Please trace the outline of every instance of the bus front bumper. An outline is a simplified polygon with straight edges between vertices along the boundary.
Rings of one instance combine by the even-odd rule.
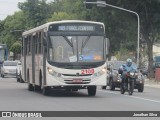
[[[104,74],[98,77],[67,77],[69,78],[65,77],[66,78],[59,77],[55,77],[51,75],[48,74],[48,76],[46,76],[47,82],[46,80],[46,85],[44,86],[51,86],[55,87],[58,86],[56,87],[60,86],[58,87],[71,86],[106,86],[106,74]]]

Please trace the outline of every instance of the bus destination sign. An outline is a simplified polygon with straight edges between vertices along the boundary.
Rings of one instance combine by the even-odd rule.
[[[95,26],[88,26],[86,25],[87,26],[82,25],[84,26],[78,25],[60,25],[62,26],[58,26],[58,31],[95,31]]]
[[[100,33],[104,33],[104,27],[102,25],[94,24],[85,24],[71,23],[73,24],[69,23],[71,24],[53,24],[49,26],[49,31],[60,32],[95,32],[98,33],[96,32]]]

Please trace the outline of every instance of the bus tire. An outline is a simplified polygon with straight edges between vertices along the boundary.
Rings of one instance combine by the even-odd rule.
[[[42,73],[40,69],[39,78],[39,89],[41,89],[42,85]]]
[[[77,92],[79,90],[77,88],[73,88],[72,91]]]
[[[144,90],[144,84],[140,85],[139,84],[138,91],[139,92],[143,92]]]
[[[41,91],[41,87],[39,85],[35,85],[35,91]]]
[[[20,71],[19,80],[20,83],[24,83],[23,79],[22,78],[21,72]]]
[[[32,84],[28,83],[28,90],[30,91],[34,91],[34,88]]]
[[[4,78],[5,77],[2,73],[2,78]]]
[[[30,84],[29,73],[29,69],[27,72],[27,76],[28,88],[29,91],[34,91],[34,88],[32,84]]]
[[[65,91],[67,92],[71,92],[73,90],[69,88],[66,88]]]
[[[96,88],[98,87],[94,86],[90,86],[88,87],[87,88],[89,97],[90,96],[95,96],[96,94]]]
[[[49,96],[50,91],[50,87],[43,87],[42,91],[43,95],[47,96],[48,94]]]
[[[115,87],[113,83],[113,79],[111,77],[109,84],[109,89],[113,91],[115,90]]]
[[[17,82],[20,82],[20,78],[17,78]]]
[[[42,77],[41,72],[40,70],[39,77],[39,85],[35,85],[35,90],[37,91],[41,91],[42,81]]]
[[[103,86],[100,88],[105,89],[107,88],[107,86]]]

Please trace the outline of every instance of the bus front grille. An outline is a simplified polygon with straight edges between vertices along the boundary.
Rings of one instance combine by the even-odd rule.
[[[63,81],[67,84],[89,84],[91,80],[89,79],[84,79],[80,80],[78,78],[76,82],[76,79],[72,80],[73,79],[67,79],[69,80],[65,80]]]
[[[76,74],[63,74],[61,75],[68,76],[77,76]],[[80,74],[78,76],[90,76],[93,74],[82,74],[84,75]]]

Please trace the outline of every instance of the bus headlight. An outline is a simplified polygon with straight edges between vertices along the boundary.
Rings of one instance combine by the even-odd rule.
[[[108,71],[106,70],[108,69],[104,68],[103,67],[102,72],[106,73]]]
[[[49,73],[50,74],[54,76],[59,77],[61,76],[61,74],[56,72],[51,68],[48,67],[47,69]]]
[[[98,77],[102,75],[108,71],[106,70],[108,69],[104,68],[102,70],[94,74],[94,76]]]

